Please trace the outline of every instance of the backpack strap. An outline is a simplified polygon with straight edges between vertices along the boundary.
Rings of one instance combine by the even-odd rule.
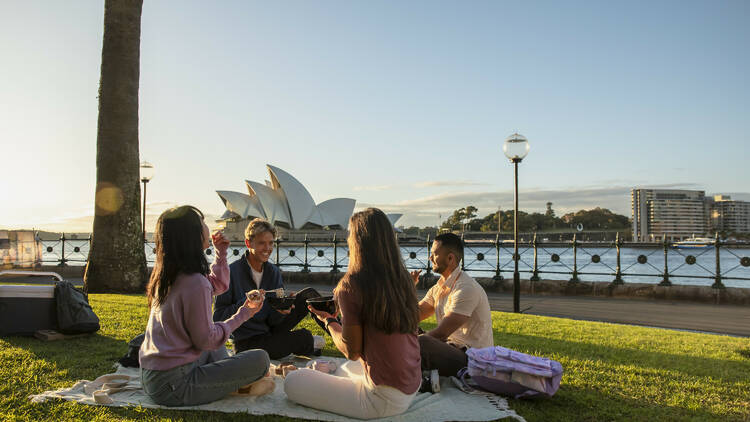
[[[468,367],[464,367],[458,372],[456,376],[451,376],[450,379],[453,384],[459,389],[465,393],[470,394],[487,394],[482,391],[478,390],[476,385],[467,378],[469,378],[468,371]]]

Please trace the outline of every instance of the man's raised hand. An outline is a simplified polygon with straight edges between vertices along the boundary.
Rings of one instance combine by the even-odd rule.
[[[422,270],[414,270],[410,272],[410,274],[411,276],[415,285],[419,283],[419,276]]]

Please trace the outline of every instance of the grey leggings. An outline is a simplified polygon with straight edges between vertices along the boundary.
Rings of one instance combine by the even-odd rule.
[[[157,404],[168,406],[188,406],[208,403],[222,398],[241,387],[262,378],[268,371],[270,362],[268,355],[264,350],[255,349],[242,352],[230,357],[226,349],[223,345],[220,349],[203,352],[197,361],[164,371],[141,369],[141,380],[145,393]]]

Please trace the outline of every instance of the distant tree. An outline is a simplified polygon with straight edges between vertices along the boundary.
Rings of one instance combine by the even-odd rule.
[[[465,211],[465,217],[468,221],[469,220],[477,216],[476,212],[479,210],[475,207],[471,205],[469,205],[464,209]]]
[[[475,207],[471,205],[470,205],[463,209],[464,211],[464,215],[465,223],[469,223],[477,216],[476,211],[479,210]],[[469,227],[468,229],[470,230],[474,230],[473,228]]]
[[[138,112],[140,39],[142,0],[105,0],[104,11],[104,23],[97,136],[95,213],[90,253],[84,277],[85,288],[90,292],[133,292],[142,291],[145,285],[147,271],[143,243],[140,209]]]
[[[460,230],[464,229],[464,225],[476,216],[477,208],[471,205],[455,210],[451,216],[444,222],[442,223],[441,227],[452,230]]]
[[[462,209],[454,211],[452,215],[451,215],[441,224],[441,228],[452,230],[456,230],[459,229],[464,216]]]
[[[543,213],[529,213],[519,210],[518,217],[519,232],[537,232],[553,230],[567,225],[573,228],[579,223],[583,224],[586,228],[597,230],[609,230],[630,228],[629,217],[616,214],[607,209],[597,208],[590,210],[582,210],[575,213],[566,214],[561,218],[556,217],[550,203],[548,203],[547,211]],[[476,218],[476,207],[469,206],[454,211],[452,215],[440,226],[444,229],[457,230],[464,228],[471,231],[493,232],[499,230],[505,232],[512,232],[514,221],[513,210],[499,210],[482,218]]]
[[[585,229],[606,230],[628,228],[630,219],[623,215],[616,214],[605,208],[597,207],[591,210],[581,210],[577,212],[565,214],[562,218],[563,222],[573,227],[581,223]]]
[[[492,232],[497,231],[498,227],[498,217],[501,211],[499,210],[496,212],[488,215],[481,219],[475,219],[475,220],[479,226],[479,231],[486,232]]]
[[[554,211],[552,208],[553,203],[551,202],[547,202],[546,205],[547,208],[546,209],[545,216],[552,217],[556,216],[555,215]]]

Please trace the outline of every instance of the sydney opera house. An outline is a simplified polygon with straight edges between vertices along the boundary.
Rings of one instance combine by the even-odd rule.
[[[233,191],[216,191],[227,209],[220,218],[220,222],[242,223],[257,217],[263,217],[276,226],[291,230],[346,229],[355,206],[355,200],[348,198],[334,198],[316,204],[308,190],[292,175],[275,166],[267,165],[270,179],[263,183],[246,180],[247,194]],[[388,214],[392,224],[402,216],[399,214]]]

